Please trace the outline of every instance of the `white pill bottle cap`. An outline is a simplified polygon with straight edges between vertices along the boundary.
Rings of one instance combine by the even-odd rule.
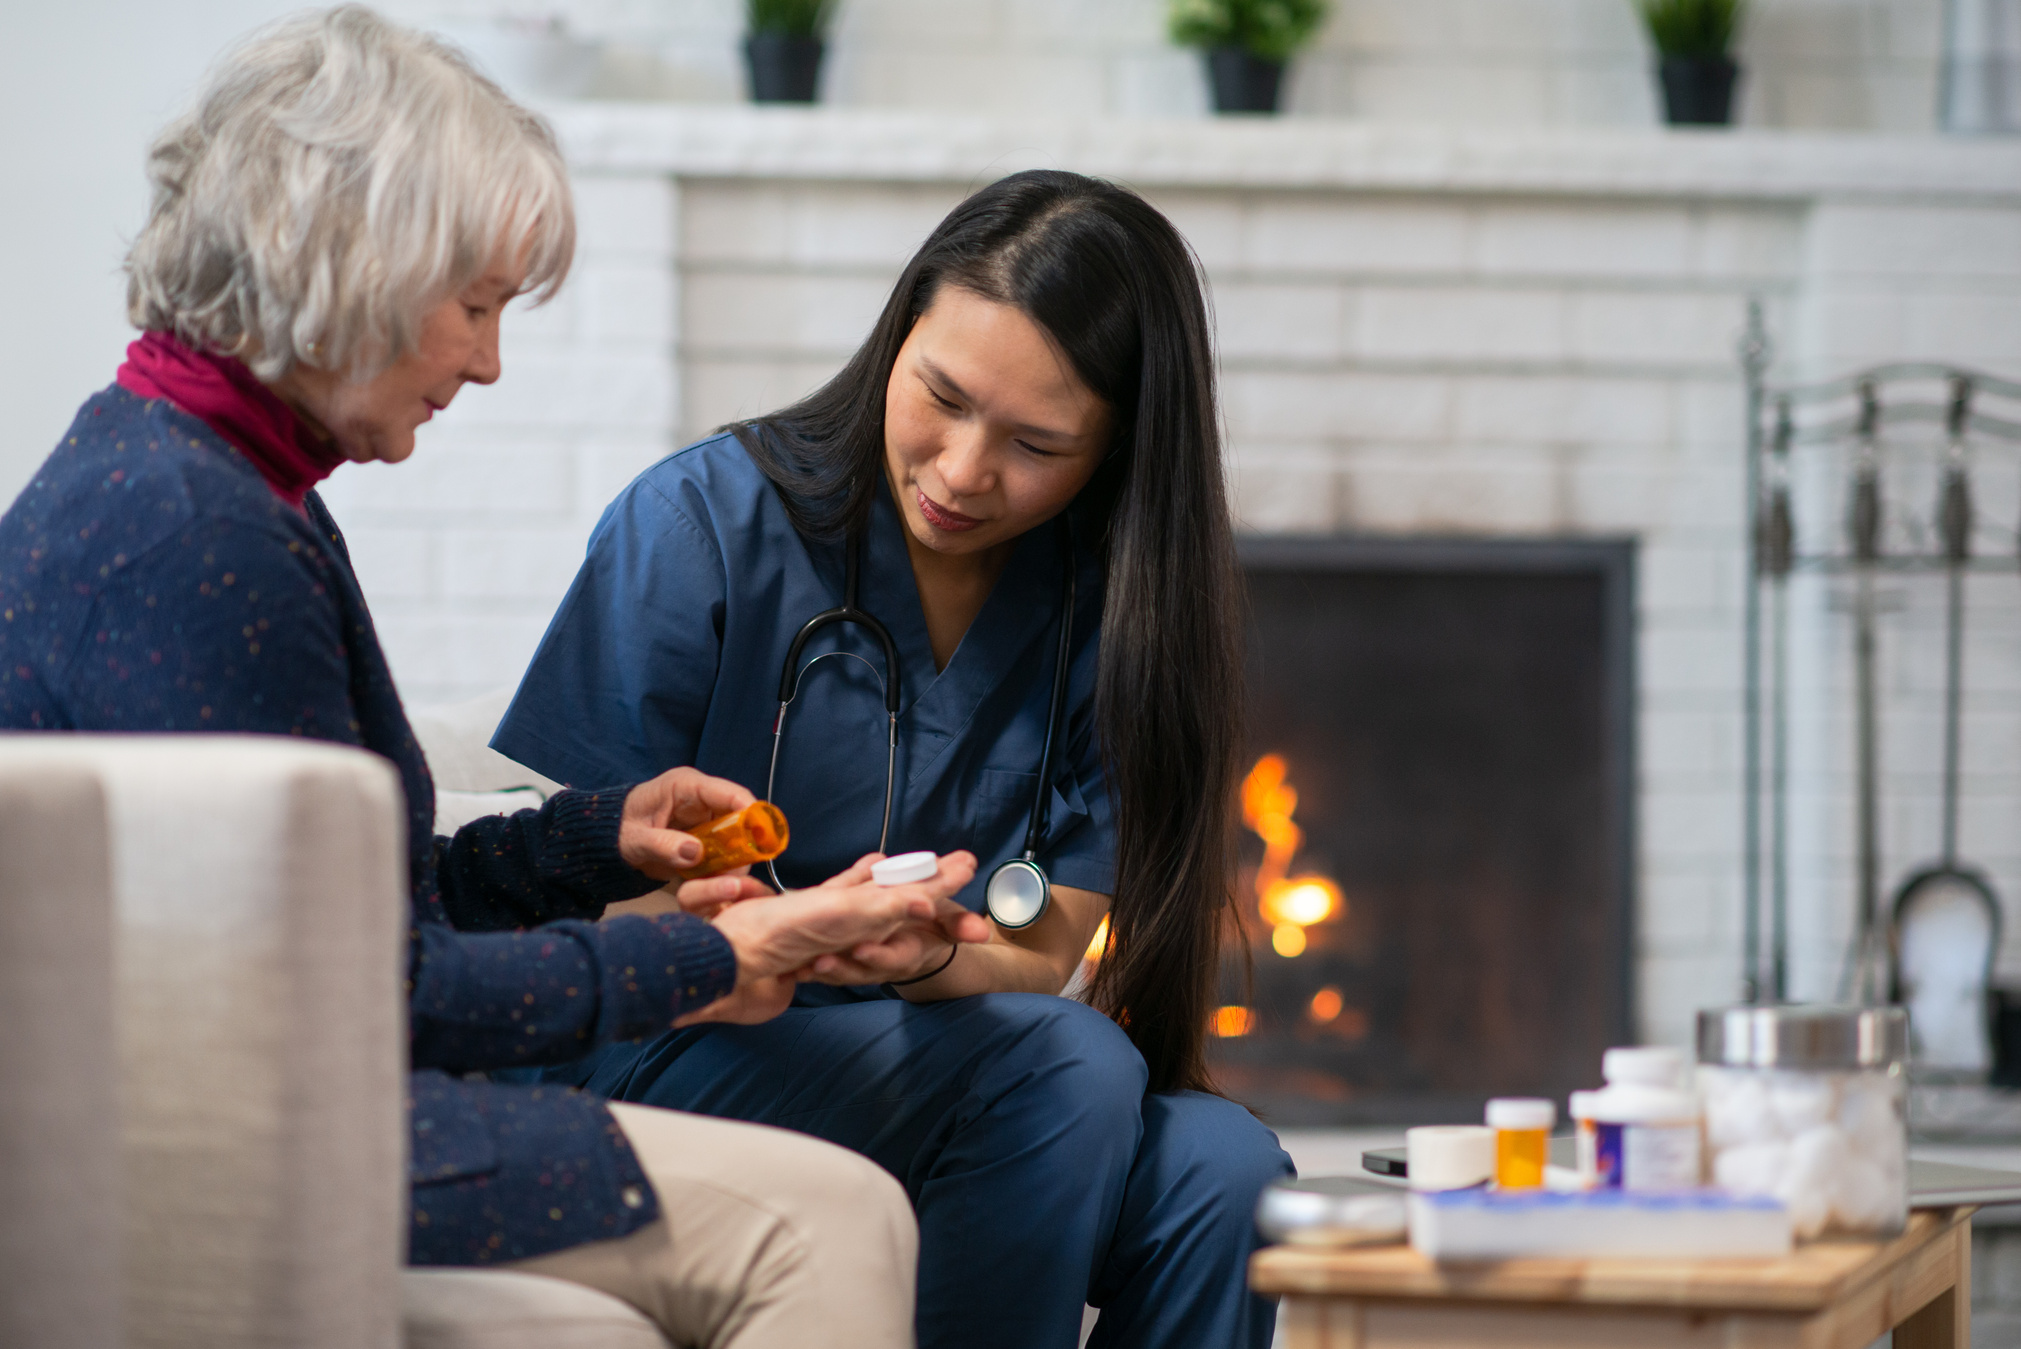
[[[928,880],[937,874],[938,864],[936,854],[930,851],[918,851],[887,858],[872,865],[872,878],[879,886],[892,886]]]
[[[1608,1083],[1615,1084],[1673,1088],[1681,1087],[1685,1078],[1685,1058],[1680,1050],[1663,1045],[1609,1048],[1603,1056],[1603,1075]]]
[[[1553,1101],[1540,1098],[1496,1098],[1488,1101],[1486,1108],[1486,1123],[1489,1128],[1500,1130],[1525,1131],[1550,1130],[1556,1122],[1556,1107]]]

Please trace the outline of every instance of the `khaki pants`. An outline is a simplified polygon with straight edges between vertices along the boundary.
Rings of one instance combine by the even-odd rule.
[[[576,1282],[616,1296],[643,1311],[680,1349],[804,1349],[808,1346],[873,1349],[911,1346],[917,1250],[917,1226],[902,1187],[874,1163],[842,1148],[790,1131],[629,1104],[609,1105],[658,1195],[661,1218],[621,1239],[595,1242],[503,1266]]]

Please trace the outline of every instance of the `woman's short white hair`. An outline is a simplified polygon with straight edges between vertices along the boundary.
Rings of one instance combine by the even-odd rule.
[[[484,274],[502,248],[523,250],[527,290],[543,301],[564,281],[575,248],[573,207],[562,157],[547,122],[515,103],[449,46],[354,5],[293,17],[260,31],[227,54],[210,74],[194,108],[162,132],[150,150],[151,216],[126,257],[132,322],[244,360],[262,379],[274,380],[297,363],[366,378],[413,349],[425,314]]]

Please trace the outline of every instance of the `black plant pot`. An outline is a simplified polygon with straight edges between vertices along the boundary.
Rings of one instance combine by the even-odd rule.
[[[816,101],[820,68],[825,44],[817,38],[777,33],[760,33],[748,36],[744,44],[749,74],[752,101],[762,103],[812,103]]]
[[[1666,56],[1660,60],[1659,75],[1664,97],[1667,122],[1674,125],[1726,125],[1731,123],[1732,98],[1738,73],[1738,66],[1729,58],[1683,57]]]
[[[1217,113],[1275,113],[1277,109],[1285,63],[1259,57],[1239,47],[1215,47],[1204,52]]]

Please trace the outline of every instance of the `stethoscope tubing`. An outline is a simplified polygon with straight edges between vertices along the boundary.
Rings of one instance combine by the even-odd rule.
[[[876,638],[885,663],[880,679],[887,712],[887,774],[878,852],[886,852],[895,794],[895,762],[901,701],[896,643],[885,625],[859,605],[863,534],[857,532],[846,549],[844,603],[813,616],[796,633],[783,664],[766,785],[766,799],[773,799],[786,718],[806,671],[829,656],[844,656],[871,664],[856,652],[828,651],[801,665],[800,658],[808,641],[825,626],[860,626]],[[1064,576],[1056,656],[1040,764],[1021,857],[1001,863],[991,874],[991,883],[1009,867],[1027,867],[1038,879],[1042,898],[1031,918],[1005,926],[1022,927],[1036,921],[1050,904],[1051,881],[1035,858],[1049,821],[1052,768],[1059,725],[1064,708],[1076,595],[1076,560],[1070,524],[1060,522]],[[776,890],[785,891],[773,860],[766,860],[765,869]]]

